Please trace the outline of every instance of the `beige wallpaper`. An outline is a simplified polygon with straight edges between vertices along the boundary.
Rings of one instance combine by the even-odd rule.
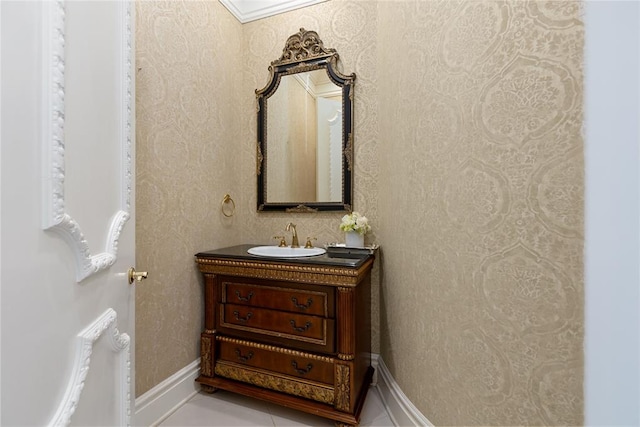
[[[339,50],[344,71],[357,73],[355,100],[355,209],[368,216],[374,228],[366,240],[383,246],[374,274],[373,351],[380,353],[404,392],[434,425],[578,425],[582,423],[583,339],[583,205],[582,92],[583,30],[580,4],[569,1],[330,1],[240,26],[217,2],[139,2],[137,8],[138,113],[137,230],[138,266],[148,265],[153,275],[137,289],[136,392],[137,396],[197,358],[202,305],[201,284],[192,261],[195,251],[241,243],[271,243],[290,220],[296,223],[301,238],[316,236],[319,244],[344,240],[338,228],[342,213],[293,214],[256,212],[255,151],[255,90],[268,82],[268,64],[279,57],[287,37],[302,28],[317,30],[326,46]],[[228,222],[219,213],[219,202],[228,191],[237,203],[236,215]]]
[[[381,2],[378,38],[380,103],[378,148],[380,157],[378,229],[384,252],[381,298],[381,355],[405,393],[434,425],[581,425],[583,420],[583,207],[582,86],[583,32],[578,2],[489,1],[421,1]]]
[[[236,100],[242,81],[240,48],[241,26],[218,2],[172,1],[160,2],[136,1],[136,118],[137,122],[136,197],[136,266],[149,272],[149,278],[136,287],[136,396],[140,395],[195,360],[199,354],[199,336],[203,319],[202,284],[192,256],[199,251],[241,243],[236,217],[228,219],[220,214],[220,205],[225,193],[238,194],[241,170],[235,162],[241,141],[237,137],[240,127],[241,105]]]

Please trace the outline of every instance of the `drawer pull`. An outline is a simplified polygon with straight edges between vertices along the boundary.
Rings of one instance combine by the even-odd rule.
[[[237,310],[233,312],[234,315],[236,320],[243,322],[247,322],[252,316],[252,314],[251,312],[247,313],[246,317],[240,317],[239,313]]]
[[[300,375],[304,375],[308,373],[309,373],[313,366],[311,363],[308,364],[306,368],[307,369],[302,369],[298,368],[297,362],[294,360],[292,360],[291,364],[295,371]]]
[[[235,293],[238,299],[238,300],[247,302],[250,301],[254,294],[253,292],[249,292],[249,294],[245,297],[241,296],[241,294],[239,290],[236,290]]]
[[[242,362],[246,362],[250,360],[253,356],[255,354],[251,351],[245,356],[243,356],[240,350],[236,348],[235,350],[235,354],[236,354],[238,360]]]
[[[299,332],[304,332],[308,330],[312,325],[312,323],[308,321],[307,321],[304,326],[300,327],[296,326],[295,320],[290,320],[290,323],[293,329]]]
[[[311,305],[313,301],[313,299],[312,298],[308,298],[307,303],[306,305],[298,303],[298,301],[296,297],[292,297],[291,300],[296,308],[303,310],[304,310],[308,309]]]

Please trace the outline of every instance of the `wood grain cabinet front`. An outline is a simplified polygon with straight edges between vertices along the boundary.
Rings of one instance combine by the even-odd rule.
[[[368,255],[356,260],[338,260],[318,256],[313,262],[274,261],[239,255],[235,257],[228,254],[243,254],[242,246],[196,254],[196,260],[205,282],[205,328],[201,335],[201,373],[197,380],[207,392],[223,389],[269,401],[334,420],[337,425],[357,425],[373,372],[370,361],[370,277],[374,256]]]
[[[292,351],[284,348],[261,345],[251,342],[220,337],[218,362],[222,362],[260,369],[270,372],[277,373],[290,377],[294,380],[302,379],[331,386],[334,382],[334,370],[333,359],[302,352]]]
[[[290,284],[285,282],[280,286],[272,286],[239,282],[232,279],[222,281],[222,302],[226,303],[274,309],[290,312],[325,317],[334,317],[334,294],[332,289],[324,289],[320,287],[308,290],[292,288]]]
[[[333,320],[321,317],[296,314],[275,310],[228,304],[220,304],[220,330],[229,333],[235,332],[239,335],[265,341],[271,341],[283,343],[299,341],[301,346],[307,348],[311,347],[330,352],[334,351],[333,333]]]

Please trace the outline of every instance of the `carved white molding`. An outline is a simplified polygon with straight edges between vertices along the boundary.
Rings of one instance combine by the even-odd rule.
[[[43,228],[60,234],[68,243],[74,252],[76,263],[76,280],[80,282],[87,277],[114,264],[117,257],[118,241],[124,226],[130,216],[130,203],[132,184],[132,47],[131,2],[119,2],[121,22],[120,22],[122,42],[121,81],[122,94],[120,142],[122,167],[120,179],[121,186],[120,207],[113,217],[108,230],[104,252],[92,255],[87,241],[79,225],[65,210],[65,143],[64,136],[65,114],[65,0],[54,0],[43,2],[43,115]]]
[[[107,331],[111,350],[119,354],[119,370],[116,374],[120,381],[120,388],[117,400],[120,406],[119,410],[120,418],[118,425],[123,426],[129,426],[131,417],[130,398],[131,377],[130,354],[130,338],[126,333],[120,334],[117,328],[117,314],[113,309],[109,308],[92,323],[77,335],[77,342],[76,355],[70,380],[63,398],[54,416],[48,426],[68,426],[77,407],[90,367],[91,356],[95,342]]]
[[[239,22],[244,23],[271,16],[319,3],[323,2],[328,0],[219,0],[223,5],[237,18]]]

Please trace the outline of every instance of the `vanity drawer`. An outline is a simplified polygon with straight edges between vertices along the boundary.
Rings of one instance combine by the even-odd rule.
[[[334,313],[333,294],[333,288],[327,288],[319,290],[297,289],[289,287],[284,287],[245,283],[222,280],[222,302],[227,303],[260,307],[311,315],[327,317],[333,317]]]
[[[334,366],[329,358],[286,349],[238,340],[219,337],[219,360],[230,362],[274,372],[297,378],[333,385],[334,381]]]
[[[258,334],[257,339],[262,335],[292,340],[322,346],[325,351],[332,352],[334,348],[333,336],[334,320],[316,316],[304,315],[268,309],[230,304],[220,304],[220,326],[222,331],[231,330]]]

